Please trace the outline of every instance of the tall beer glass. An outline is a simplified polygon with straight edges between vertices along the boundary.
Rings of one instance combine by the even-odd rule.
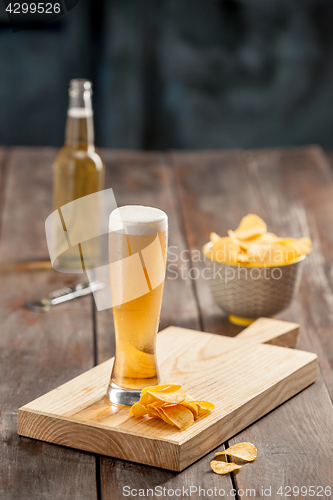
[[[156,385],[159,380],[156,358],[156,337],[160,318],[160,314],[164,284],[167,253],[168,221],[167,215],[162,211],[156,208],[141,206],[125,206],[116,209],[111,213],[109,221],[109,259],[111,290],[116,341],[116,353],[110,381],[107,391],[107,395],[110,401],[117,404],[130,405],[139,400],[141,390],[147,386]]]

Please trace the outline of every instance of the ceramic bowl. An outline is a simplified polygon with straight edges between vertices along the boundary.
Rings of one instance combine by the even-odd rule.
[[[299,287],[301,277],[302,265],[306,256],[302,256],[292,263],[271,267],[261,267],[234,265],[218,262],[207,258],[211,290],[215,301],[229,316],[230,321],[239,325],[249,325],[256,319],[260,317],[271,317],[277,314],[289,306]]]

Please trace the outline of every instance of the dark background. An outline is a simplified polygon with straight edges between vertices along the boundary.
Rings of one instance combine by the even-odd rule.
[[[0,143],[4,145],[43,145],[62,146],[66,115],[68,82],[71,78],[84,77],[93,80],[97,144],[101,146],[145,149],[242,147],[249,148],[296,145],[316,143],[333,150],[333,0],[81,0],[74,9],[58,20],[15,33],[10,28],[2,0],[0,0]]]

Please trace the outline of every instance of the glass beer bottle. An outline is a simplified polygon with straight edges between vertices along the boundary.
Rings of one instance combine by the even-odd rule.
[[[92,99],[92,82],[82,79],[70,80],[69,95],[69,106],[68,110],[64,145],[58,152],[53,165],[53,210],[59,209],[70,202],[104,189],[104,172],[105,168],[100,154],[95,150]],[[58,257],[57,268],[73,269],[81,268],[81,260],[77,246],[74,246]],[[74,224],[85,224],[84,216]],[[89,249],[87,246],[85,260],[89,258]]]

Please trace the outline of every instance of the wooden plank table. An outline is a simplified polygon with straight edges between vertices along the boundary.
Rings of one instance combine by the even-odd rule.
[[[229,323],[224,314],[212,301],[207,281],[200,278],[203,262],[198,261],[199,251],[212,230],[224,235],[228,229],[236,227],[241,217],[248,212],[258,213],[268,222],[269,229],[282,235],[310,236],[314,243],[313,252],[306,261],[300,292],[292,306],[278,317],[302,324],[300,348],[315,351],[319,358],[319,378],[316,383],[182,472],[177,473],[94,455],[20,437],[16,433],[17,408],[114,354],[112,311],[96,312],[90,297],[58,306],[46,314],[33,313],[22,307],[26,298],[40,297],[57,288],[73,282],[74,277],[49,270],[0,274],[0,499],[124,499],[125,487],[145,490],[146,498],[157,498],[173,496],[167,489],[177,490],[184,499],[192,486],[191,498],[267,498],[262,491],[271,487],[271,498],[311,498],[310,494],[287,497],[288,486],[333,487],[333,407],[333,362],[332,271],[333,175],[326,157],[318,147],[310,147],[291,150],[182,152],[156,153],[102,150],[107,168],[106,187],[113,187],[118,204],[143,204],[156,206],[168,212],[170,228],[170,252],[161,321],[161,329],[171,324],[233,336],[241,330]],[[0,156],[0,262],[48,258],[43,223],[51,210],[51,166],[55,151],[49,148],[1,148]],[[236,474],[219,476],[212,473],[209,464],[215,452],[239,441],[251,441],[258,447],[258,459]],[[281,486],[283,495],[276,494]]]

